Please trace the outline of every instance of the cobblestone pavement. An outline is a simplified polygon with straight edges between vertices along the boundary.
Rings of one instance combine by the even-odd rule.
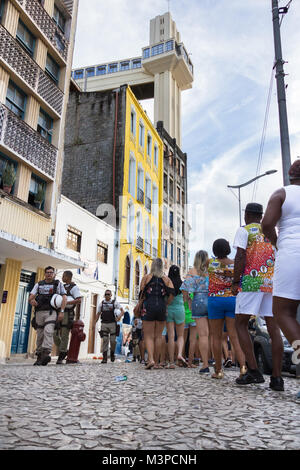
[[[269,378],[265,375],[266,383],[258,385],[252,385],[242,388],[235,385],[234,381],[238,374],[238,369],[226,370],[224,380],[212,380],[210,375],[200,376],[197,369],[153,370],[147,372],[141,364],[118,362],[102,365],[98,362],[86,361],[81,364],[58,366],[53,362],[46,367],[34,367],[28,359],[25,363],[0,365],[0,449],[123,450],[178,450],[225,449],[300,449],[300,401],[294,398],[300,386],[300,382],[292,377],[285,378],[285,392],[274,392],[269,389]],[[114,377],[125,373],[128,378],[126,382],[115,382]]]

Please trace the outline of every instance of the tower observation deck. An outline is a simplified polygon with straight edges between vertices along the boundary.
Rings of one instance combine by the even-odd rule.
[[[125,84],[130,85],[138,100],[154,98],[154,123],[156,127],[158,121],[162,121],[165,128],[172,138],[176,139],[177,144],[181,147],[181,91],[192,88],[193,78],[193,65],[184,45],[181,41],[180,36],[175,23],[172,19],[171,14],[167,12],[150,20],[150,36],[149,45],[143,48],[141,56],[89,66],[73,70],[72,76],[83,91],[93,92],[113,89]]]

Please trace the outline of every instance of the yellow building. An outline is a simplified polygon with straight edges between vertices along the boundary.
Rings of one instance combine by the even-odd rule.
[[[150,272],[152,259],[161,256],[162,211],[163,183],[163,143],[152,123],[129,87],[127,87],[124,162],[124,177],[122,195],[122,206],[120,224],[119,272],[118,279],[118,296],[129,303],[138,298],[138,288],[143,275]]]
[[[12,354],[34,352],[34,334],[30,327],[30,309],[28,305],[28,296],[33,283],[44,277],[44,266],[51,265],[57,268],[74,267],[80,263],[57,253],[53,249],[56,219],[56,209],[60,192],[63,160],[65,114],[67,106],[78,6],[78,0],[0,0],[0,303],[0,357],[8,357]]]

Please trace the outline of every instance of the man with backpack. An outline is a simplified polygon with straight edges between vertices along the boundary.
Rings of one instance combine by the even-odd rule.
[[[55,270],[52,266],[45,267],[45,279],[37,283],[36,283],[29,296],[29,302],[35,309],[35,315],[32,321],[32,325],[37,331],[37,348],[36,352],[37,356],[37,361],[33,364],[39,366],[41,365],[46,366],[51,360],[51,356],[50,356],[53,344],[53,334],[57,322],[62,321],[64,315],[64,311],[67,301],[66,291],[62,283],[55,279]],[[58,294],[62,296],[62,300],[61,307],[58,309],[53,308],[51,304],[51,299],[54,294]]]
[[[98,312],[95,321],[95,325],[101,316],[101,328],[99,332],[100,336],[103,340],[103,359],[101,363],[107,363],[107,356],[109,343],[110,341],[110,354],[111,362],[114,362],[115,358],[116,336],[118,336],[117,329],[117,323],[124,315],[124,310],[117,301],[111,299],[112,295],[111,291],[107,289],[105,292],[105,298],[100,304]]]
[[[82,297],[79,289],[77,285],[72,282],[73,273],[70,271],[65,271],[63,274],[62,279],[67,296],[73,298],[73,300],[68,302],[66,306],[63,319],[54,333],[54,342],[59,350],[59,355],[56,364],[62,364],[68,353],[68,349],[69,335],[72,329],[75,316],[75,307],[81,303],[81,299]]]

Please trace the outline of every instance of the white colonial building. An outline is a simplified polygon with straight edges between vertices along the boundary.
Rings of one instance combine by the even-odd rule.
[[[115,273],[117,268],[115,264],[117,258],[116,235],[117,229],[103,221],[64,196],[61,196],[61,200],[58,206],[55,245],[56,251],[79,259],[85,263],[84,269],[73,269],[73,281],[78,285],[83,297],[80,310],[80,318],[84,323],[84,330],[86,334],[86,340],[81,344],[79,358],[100,356],[100,337],[98,333],[100,322],[94,328],[94,320],[97,312],[97,308],[104,297],[105,289],[111,289],[114,298],[116,281]],[[61,279],[63,272],[62,270],[57,273],[57,278]]]

